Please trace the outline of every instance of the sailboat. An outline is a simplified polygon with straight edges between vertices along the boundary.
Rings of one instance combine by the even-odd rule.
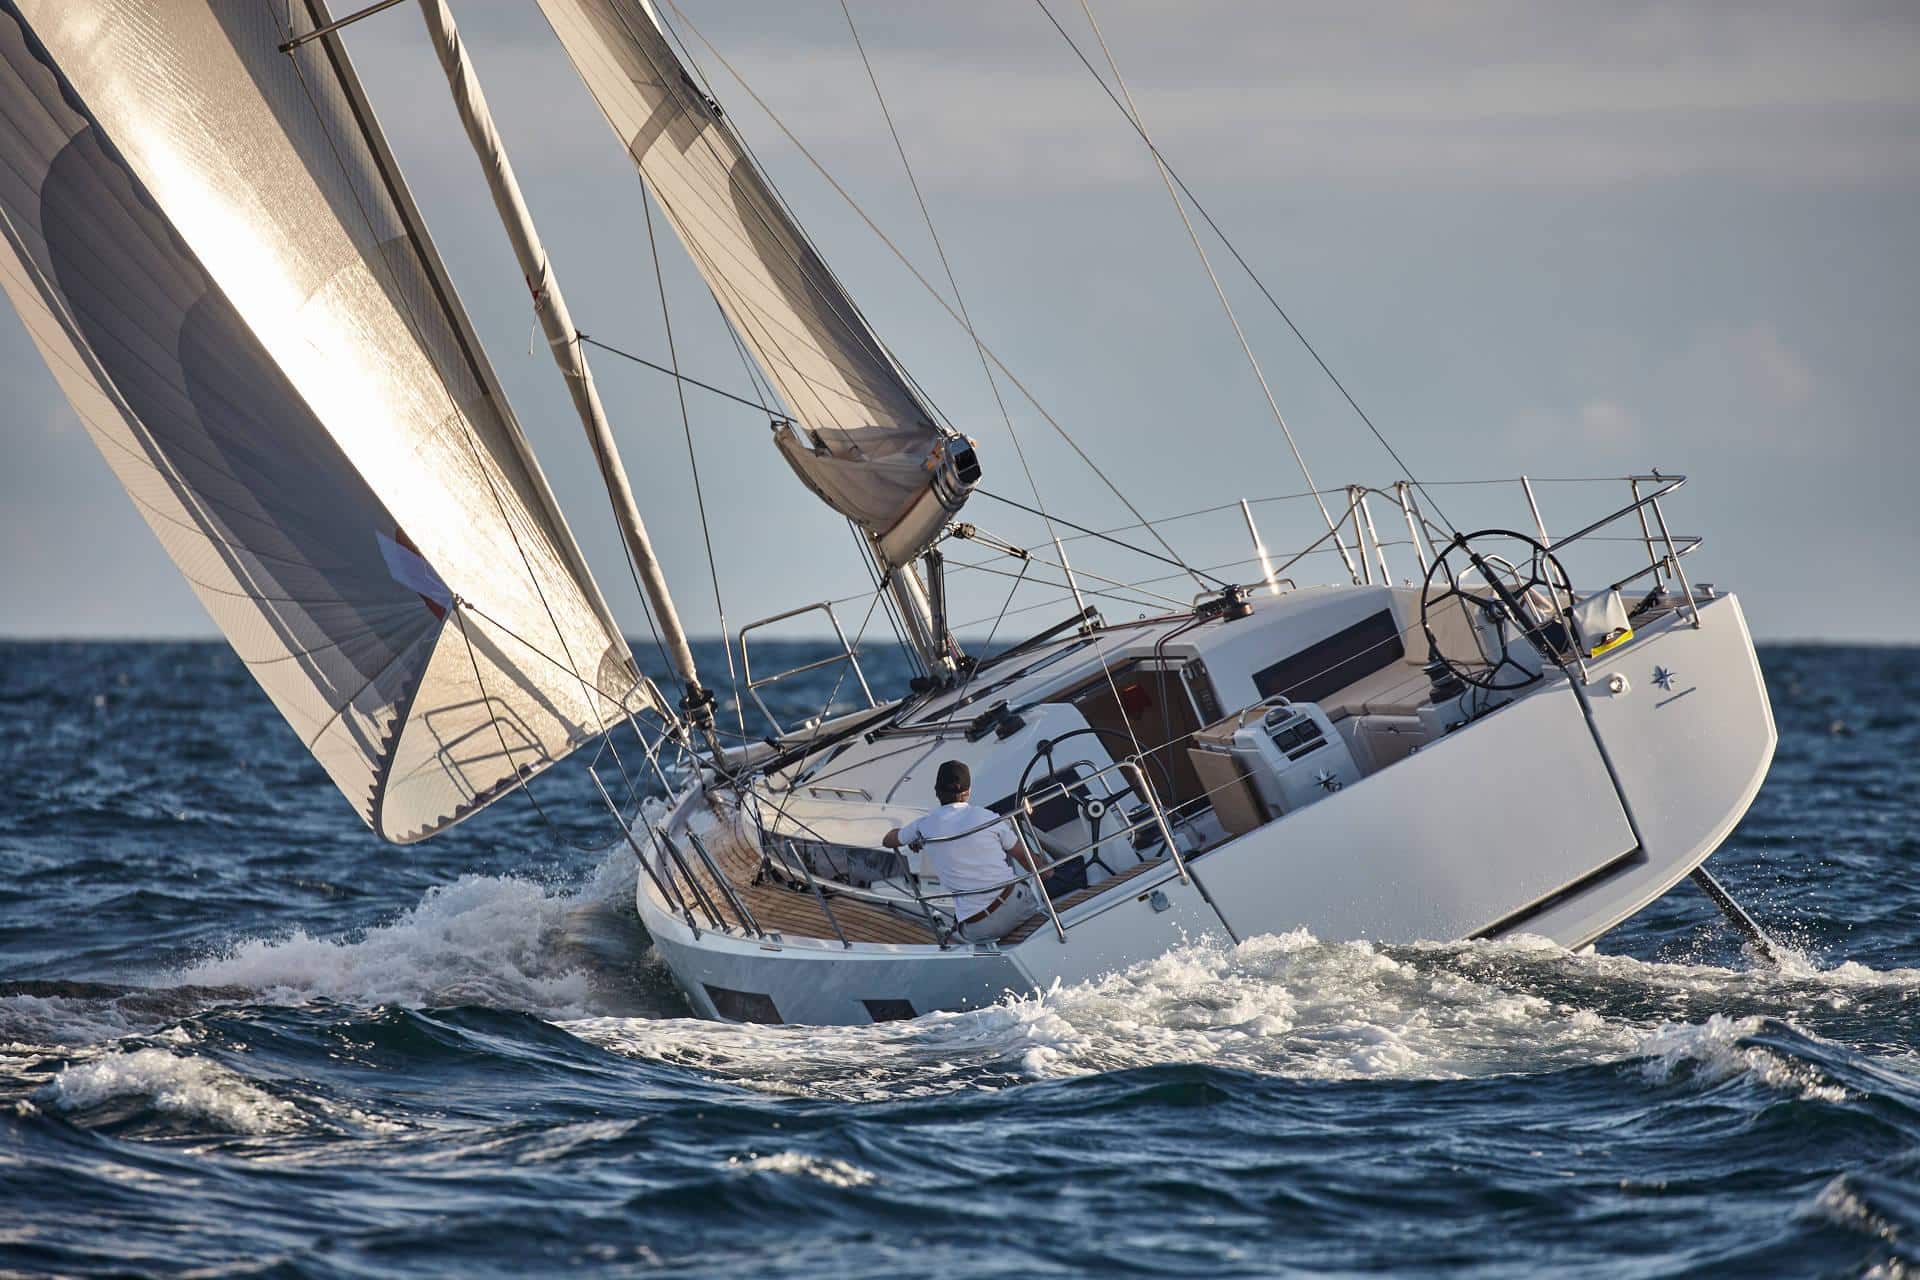
[[[1622,476],[1618,506],[1555,537],[1526,481],[1520,527],[1461,531],[1415,476],[1310,493],[1326,528],[1300,552],[1337,557],[1348,582],[1298,587],[1253,534],[1260,569],[1224,578],[1183,561],[1149,519],[1122,538],[1038,507],[1051,545],[1000,546],[960,517],[987,467],[974,440],[939,418],[806,236],[663,15],[650,0],[538,0],[540,9],[753,363],[774,446],[802,484],[849,524],[916,675],[903,697],[875,698],[830,603],[783,609],[727,637],[768,732],[727,734],[682,626],[571,316],[445,0],[417,2],[599,470],[679,694],[644,676],[583,558],[379,128],[339,32],[401,0],[335,18],[321,0],[0,0],[0,208],[6,293],[108,464],[260,686],[368,827],[399,845],[432,837],[593,745],[593,776],[640,868],[635,903],[655,947],[701,1016],[752,1022],[862,1023],[979,1006],[1138,963],[1191,940],[1305,929],[1324,939],[1474,939],[1530,934],[1584,948],[1691,875],[1761,947],[1765,937],[1704,869],[1762,785],[1777,737],[1741,604],[1688,573],[1699,539],[1669,529],[1677,475]],[[969,653],[950,625],[945,550],[964,542],[1049,571],[1065,595],[1051,626],[995,650]],[[962,765],[982,809],[1028,854],[997,885],[944,884],[938,848],[896,837],[934,809],[936,778]],[[1101,616],[1120,583],[1075,574],[1058,527],[1190,575],[1195,593],[1124,621]],[[863,698],[778,724],[762,691],[827,666]],[[798,617],[831,624],[839,647],[796,670],[770,670],[751,640]],[[1022,916],[981,938],[970,904],[1017,894]],[[1013,376],[967,326],[988,376]],[[1406,526],[1406,539],[1381,537],[1375,507]]]

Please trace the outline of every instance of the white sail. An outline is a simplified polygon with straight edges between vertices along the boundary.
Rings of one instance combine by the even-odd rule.
[[[748,345],[798,423],[780,428],[775,441],[809,489],[868,533],[885,566],[902,564],[923,548],[958,508],[978,473],[970,446],[941,429],[894,365],[839,283],[783,209],[716,105],[700,90],[677,57],[646,0],[538,0],[592,94],[743,341]]]
[[[362,817],[387,840],[418,840],[470,814],[612,724],[624,709],[660,708],[656,692],[638,673],[455,297],[336,38],[322,37],[284,54],[278,45],[329,20],[320,0],[267,4],[195,0],[0,0],[0,204],[4,287],[102,453],[250,671]]]

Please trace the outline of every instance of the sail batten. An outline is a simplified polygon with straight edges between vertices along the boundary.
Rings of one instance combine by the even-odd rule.
[[[213,0],[0,0],[0,282],[108,464],[250,672],[358,812],[384,838],[405,842],[434,833],[509,791],[630,711],[662,708],[637,670],[471,330],[336,38],[323,37],[283,55],[279,43],[330,20],[319,0],[247,6]]]
[[[758,169],[716,103],[702,91],[672,48],[662,24],[646,0],[538,0],[544,13],[612,129],[732,325],[792,417],[776,428],[775,444],[806,487],[864,531],[884,570],[904,565],[937,536],[979,476],[971,444],[940,426]]]

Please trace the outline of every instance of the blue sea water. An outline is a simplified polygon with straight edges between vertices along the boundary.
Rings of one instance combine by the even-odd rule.
[[[442,838],[402,850],[367,834],[226,649],[217,645],[0,645],[0,1271],[55,1274],[520,1275],[569,1269],[648,1276],[1034,1276],[1091,1274],[1904,1275],[1920,1268],[1920,728],[1920,651],[1795,647],[1763,650],[1782,738],[1772,777],[1713,868],[1792,952],[1779,967],[1749,958],[1698,892],[1685,885],[1584,956],[1542,944],[1336,945],[1298,934],[1194,945],[1135,970],[988,1010],[857,1028],[728,1027],[691,1020],[633,914],[633,868],[572,765],[535,784],[542,811],[514,797]]]

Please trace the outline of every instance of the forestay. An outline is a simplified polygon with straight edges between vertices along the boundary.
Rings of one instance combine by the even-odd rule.
[[[460,820],[607,727],[627,708],[660,708],[656,692],[640,677],[454,295],[335,36],[282,53],[279,44],[328,20],[319,0],[245,4],[206,0],[0,0],[0,213],[4,213],[4,286],[96,444],[243,661],[362,817],[387,840],[413,841]]]
[[[702,92],[668,43],[662,24],[646,0],[538,0],[550,24],[742,340],[749,346],[796,421],[777,426],[776,443],[808,488],[867,532],[887,568],[906,562],[936,537],[978,475],[970,445],[937,427],[842,288],[771,191],[715,102]]]

